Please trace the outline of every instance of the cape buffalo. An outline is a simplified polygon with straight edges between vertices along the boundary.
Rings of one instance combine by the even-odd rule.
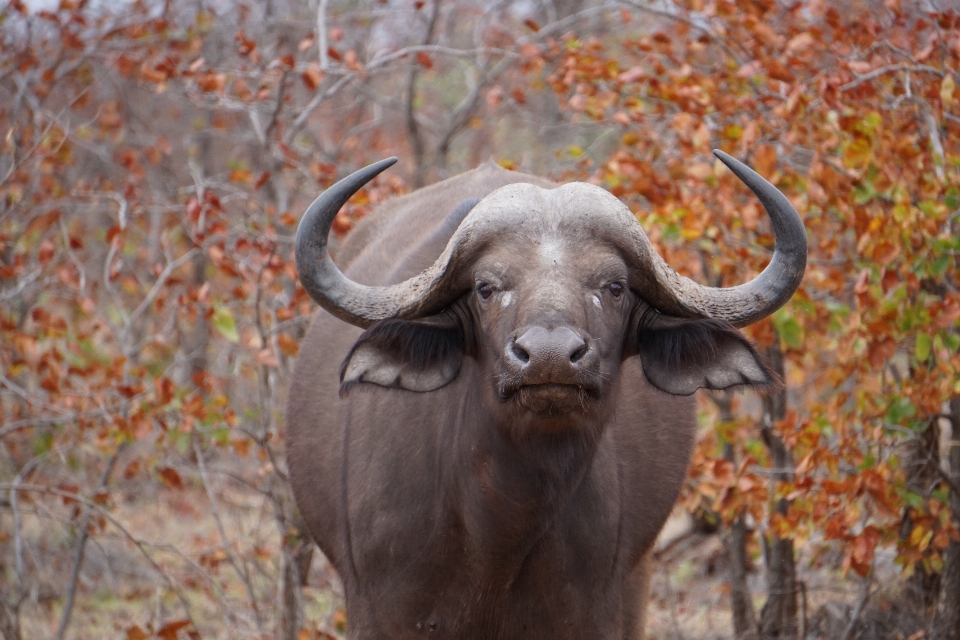
[[[333,218],[350,196],[396,160],[384,160],[346,177],[323,193],[305,212],[296,237],[297,268],[304,287],[325,312],[317,314],[301,348],[288,400],[287,454],[293,490],[308,531],[343,579],[350,639],[572,640],[641,638],[649,577],[648,554],[673,505],[685,475],[695,436],[694,392],[699,388],[776,387],[781,383],[738,328],[762,319],[784,304],[799,286],[806,263],[806,234],[800,217],[784,195],[748,167],[718,151],[717,156],[756,194],[772,221],[777,243],[770,265],[751,282],[730,288],[707,288],[677,274],[658,255],[629,209],[602,188],[585,183],[557,184],[490,164],[386,203],[358,224],[339,249],[336,266],[328,254],[327,237]]]

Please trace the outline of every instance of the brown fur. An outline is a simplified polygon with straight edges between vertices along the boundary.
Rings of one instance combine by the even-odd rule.
[[[495,290],[488,300],[468,290],[441,315],[419,321],[382,321],[364,333],[320,311],[304,341],[289,395],[287,453],[294,493],[310,533],[342,577],[346,595],[349,639],[400,640],[424,637],[467,640],[641,639],[649,576],[648,553],[680,490],[694,441],[695,425],[693,397],[664,393],[647,380],[640,359],[653,357],[662,386],[672,388],[672,371],[682,376],[681,393],[699,379],[687,369],[710,365],[716,357],[766,375],[745,338],[724,323],[690,321],[651,325],[639,319],[646,304],[630,290],[611,289],[608,283],[627,281],[622,257],[585,228],[537,214],[480,251],[467,266],[473,279]],[[337,260],[350,279],[377,286],[402,281],[424,269],[439,255],[455,226],[448,221],[464,198],[482,198],[505,183],[528,182],[549,189],[553,183],[487,165],[387,204],[360,225],[341,247]],[[359,376],[339,397],[340,377],[359,350],[372,370],[380,353],[388,364],[410,362],[413,372],[427,371],[463,351],[458,368],[445,368],[437,389],[422,393],[404,390],[402,380],[378,386]],[[736,373],[732,384],[775,382]],[[578,345],[577,335],[586,346],[568,360],[562,352]],[[524,335],[530,354],[512,347]],[[650,346],[659,330],[665,343]]]

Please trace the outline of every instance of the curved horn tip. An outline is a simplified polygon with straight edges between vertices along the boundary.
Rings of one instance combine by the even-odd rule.
[[[398,162],[398,156],[391,156],[375,163],[370,166],[376,166],[383,165],[384,169],[389,167]]]
[[[754,175],[758,177],[763,177],[755,171],[753,169],[734,157],[719,149],[714,149],[713,154],[731,170],[736,175],[742,179],[743,175]]]

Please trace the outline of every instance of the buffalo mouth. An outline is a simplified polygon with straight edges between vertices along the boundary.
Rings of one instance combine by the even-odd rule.
[[[503,401],[513,400],[518,404],[531,412],[547,416],[565,414],[578,409],[586,412],[590,402],[599,398],[599,390],[594,388],[578,384],[543,383],[545,384],[525,384],[502,388],[500,395]]]

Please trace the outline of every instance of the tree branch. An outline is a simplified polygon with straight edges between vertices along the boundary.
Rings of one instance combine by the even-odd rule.
[[[918,65],[897,64],[880,67],[858,77],[849,83],[842,85],[837,89],[841,92],[845,92],[887,73],[899,71],[921,72],[930,73],[941,78],[945,75],[944,71],[927,65]]]
[[[214,519],[221,538],[221,547],[238,576],[244,584],[251,607],[253,611],[258,630],[261,634],[265,633],[262,616],[259,610],[249,575],[246,571],[242,569],[235,555],[230,548],[227,535],[221,519],[217,502],[208,481],[203,453],[198,444],[194,442],[194,451],[197,461],[201,479],[211,505],[211,513]]]
[[[92,511],[89,507],[85,507],[81,516],[80,535],[77,545],[65,603],[56,635],[56,640],[62,640],[68,627],[74,604],[76,591],[78,585],[80,572],[84,560],[86,543],[89,537],[89,528]],[[124,449],[122,444],[108,461],[96,486],[94,495],[100,492],[108,482],[120,453]]]

